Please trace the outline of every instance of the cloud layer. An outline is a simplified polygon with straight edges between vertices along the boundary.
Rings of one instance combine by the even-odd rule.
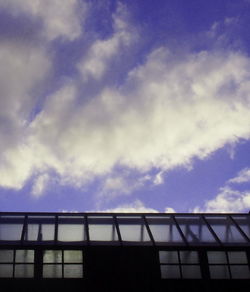
[[[111,71],[116,60],[125,64],[124,52],[130,52],[133,42],[140,38],[129,21],[125,8],[119,4],[112,16],[112,34],[105,38],[97,38],[74,64],[75,75],[61,78],[60,88],[55,88],[48,93],[44,93],[42,106],[38,109],[36,88],[40,86],[47,87],[43,83],[53,72],[53,55],[49,49],[55,39],[60,38],[69,42],[83,37],[82,21],[86,12],[84,6],[79,9],[80,2],[75,0],[67,1],[27,1],[25,6],[18,0],[0,1],[0,7],[8,10],[15,17],[22,13],[41,22],[40,34],[47,39],[43,46],[24,43],[16,40],[12,42],[1,41],[0,52],[0,139],[0,186],[10,188],[21,189],[30,178],[34,179],[34,185],[31,192],[38,197],[49,183],[51,171],[57,178],[59,183],[80,187],[97,178],[104,178],[101,193],[108,193],[112,196],[125,188],[124,195],[140,188],[150,178],[153,184],[161,184],[163,180],[163,173],[178,166],[190,166],[194,158],[204,159],[212,153],[229,143],[236,143],[240,138],[249,139],[250,133],[250,59],[240,51],[216,50],[178,54],[170,51],[166,45],[148,51],[142,61],[126,73],[126,78],[118,84],[110,82],[104,85],[100,81]],[[138,181],[132,183],[128,171],[137,173]],[[97,89],[91,93],[88,82],[91,79]],[[147,173],[156,168],[159,176],[153,177]],[[230,191],[223,189],[218,200]],[[115,171],[122,168],[120,175],[116,175]],[[212,203],[207,206],[209,210],[214,208]]]

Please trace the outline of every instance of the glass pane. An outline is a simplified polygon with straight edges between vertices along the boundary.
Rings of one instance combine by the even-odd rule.
[[[18,263],[30,263],[34,262],[34,250],[16,250],[16,255],[15,262]]]
[[[176,219],[183,233],[188,242],[193,243],[216,243],[215,239],[209,230],[207,226],[200,216],[175,216]]]
[[[224,251],[208,251],[207,254],[208,258],[208,262],[211,264],[217,263],[218,264],[222,264],[227,263],[226,254]]]
[[[43,261],[45,263],[61,263],[62,261],[62,251],[60,250],[46,250],[45,252],[44,250]]]
[[[229,263],[236,264],[247,264],[247,260],[246,253],[242,251],[243,252],[231,251],[233,252],[228,252],[229,259]]]
[[[39,225],[37,224],[28,224],[27,229],[27,231],[25,235],[25,240],[32,241],[37,241],[38,239],[38,235]]]
[[[122,239],[123,241],[138,242],[146,242],[151,243],[151,241],[146,228],[143,221],[141,217],[126,217],[118,216],[117,218],[121,234]]]
[[[228,266],[224,265],[219,265],[221,266],[216,265],[212,265],[210,266],[209,267],[210,273],[210,277],[213,279],[228,279],[229,277],[229,275]]]
[[[200,267],[196,265],[190,265],[186,266],[182,266],[182,274],[183,278],[185,278],[196,279],[201,278],[201,274]]]
[[[105,217],[89,216],[88,219],[90,240],[95,241],[118,241],[118,237],[114,222],[112,217]]]
[[[32,264],[16,264],[15,267],[15,278],[33,278],[34,276],[34,265]]]
[[[226,216],[206,216],[206,218],[208,222],[211,226],[214,231],[221,241],[225,243],[235,243],[242,242],[240,243],[246,242],[246,241],[229,218]]]
[[[246,235],[250,238],[250,216],[248,215],[234,215],[236,216],[232,216],[232,217],[243,231],[244,231]]]
[[[55,220],[55,216],[29,216],[28,219],[28,233],[26,239],[36,241],[36,240],[43,241],[50,241],[54,240]]]
[[[0,264],[0,278],[12,278],[13,274],[13,265],[9,264]]]
[[[170,278],[180,278],[180,269],[178,265],[170,265],[172,266],[166,265],[161,265],[161,278],[165,279]]]
[[[58,229],[58,240],[61,241],[66,242],[83,241],[85,240],[84,233],[84,226],[82,221],[82,224],[59,224]]]
[[[64,253],[64,263],[82,263],[82,251],[74,250],[65,250]]]
[[[0,262],[12,263],[13,261],[13,254],[14,254],[13,250],[0,250]]]
[[[64,278],[82,278],[83,276],[83,274],[82,265],[64,265]]]
[[[246,265],[241,265],[243,266],[237,265],[233,266],[230,266],[232,277],[234,279],[249,279],[250,277],[249,267]]]
[[[156,243],[162,244],[163,243],[169,244],[174,243],[183,243],[183,241],[179,232],[175,224],[171,218],[170,216],[161,217],[151,216],[146,216],[152,234]]]
[[[177,251],[160,251],[159,253],[160,263],[179,263],[178,256],[178,255]]]
[[[43,278],[62,278],[62,265],[58,264],[59,265],[50,264],[52,265],[44,264],[43,267]]]
[[[0,240],[11,241],[17,241],[21,240],[22,228],[23,230],[23,224],[0,224]]]
[[[42,236],[41,240],[44,241],[52,241],[54,240],[54,236],[55,226],[54,224],[42,224]]]
[[[196,251],[180,251],[180,257],[181,263],[190,264],[195,263],[199,263],[199,261],[198,252]]]

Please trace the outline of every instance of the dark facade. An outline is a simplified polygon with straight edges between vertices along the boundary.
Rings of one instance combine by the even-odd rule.
[[[113,292],[126,291],[236,291],[245,291],[250,284],[250,214],[126,214],[84,213],[0,213],[0,286],[3,291],[105,291]]]

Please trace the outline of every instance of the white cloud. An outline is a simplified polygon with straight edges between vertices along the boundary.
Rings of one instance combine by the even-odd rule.
[[[250,168],[244,168],[246,169],[242,169],[237,175],[237,176],[229,180],[228,183],[234,183],[236,184],[248,182],[250,181]]]
[[[48,40],[52,40],[58,37],[63,37],[63,38],[71,41],[77,38],[81,35],[82,28],[81,27],[81,21],[86,9],[84,3],[77,0],[24,0],[26,1],[18,0],[0,0],[0,7],[7,8],[14,16],[19,15],[24,13],[34,18],[34,20],[42,20],[43,30],[44,34]]]
[[[135,175],[129,175],[129,172],[120,172],[122,173],[112,175],[108,175],[104,180],[98,195],[99,199],[109,199],[107,200],[123,195],[129,195],[133,193],[135,191],[143,187],[146,183],[148,181],[151,179],[148,175],[136,177]]]
[[[32,195],[36,196],[37,197],[41,196],[46,188],[49,181],[49,175],[47,174],[41,174],[36,178],[31,191]]]
[[[202,208],[198,206],[194,208],[193,212],[198,212],[219,213],[228,213],[241,212],[248,211],[250,207],[250,191],[245,191],[243,192],[235,190],[229,187],[223,187],[214,199],[207,201],[206,202]]]
[[[134,202],[127,204],[123,204],[117,207],[116,208],[103,210],[97,212],[104,212],[121,213],[158,213],[159,211],[152,208],[148,208],[139,200],[135,200]]]
[[[127,12],[125,6],[118,2],[117,12],[113,16],[113,27],[114,33],[110,38],[103,40],[97,40],[92,44],[87,53],[82,59],[78,65],[78,69],[81,74],[84,82],[91,78],[97,80],[101,79],[109,68],[112,60],[116,57],[120,58],[121,52],[129,46],[135,38],[135,31],[128,22],[128,17]]]
[[[173,208],[169,207],[167,207],[164,209],[164,213],[175,213],[176,212]]]
[[[104,189],[109,189],[113,194],[126,183],[112,173],[117,165],[128,171],[132,169],[144,178],[152,168],[156,168],[163,172],[180,165],[186,166],[191,164],[194,157],[203,159],[213,152],[229,143],[236,143],[239,138],[248,139],[250,134],[250,99],[249,95],[250,85],[249,77],[250,73],[250,60],[240,53],[226,52],[205,52],[183,56],[179,58],[174,56],[165,48],[160,48],[152,52],[144,63],[129,73],[126,83],[119,88],[105,88],[90,100],[83,102],[82,97],[83,93],[78,93],[75,82],[69,82],[56,92],[47,97],[45,104],[41,112],[27,129],[22,131],[28,159],[22,158],[22,164],[14,163],[17,152],[9,155],[6,163],[12,163],[12,169],[21,173],[21,169],[25,166],[27,170],[26,175],[17,184],[15,180],[9,180],[8,186],[20,187],[32,169],[43,173],[47,169],[52,169],[59,175],[63,184],[68,183],[79,187],[97,176],[110,176],[104,185]],[[2,165],[1,174],[7,169]],[[9,175],[6,171],[6,180]],[[0,181],[2,186],[7,185]]]
[[[28,130],[27,132],[31,112],[37,100],[37,93],[36,88],[47,76],[50,69],[50,59],[46,51],[41,48],[36,48],[16,41],[14,42],[1,42],[0,45],[0,149],[1,153],[0,158],[0,185],[4,187],[9,187],[18,189],[22,187],[27,178],[31,176],[34,163],[34,154],[27,144]]]

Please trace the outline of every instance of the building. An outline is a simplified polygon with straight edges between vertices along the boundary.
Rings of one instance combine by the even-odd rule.
[[[146,291],[245,291],[250,283],[250,214],[148,214],[68,213],[0,213],[0,283],[1,291],[91,291]]]

